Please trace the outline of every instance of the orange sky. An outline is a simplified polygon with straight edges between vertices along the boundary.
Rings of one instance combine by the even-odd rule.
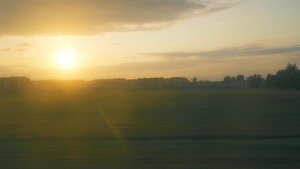
[[[300,1],[290,0],[137,0],[120,0],[70,0],[0,0],[0,76],[27,76],[32,79],[83,79],[87,80],[101,78],[175,77],[173,76],[196,77],[201,80],[222,80],[224,76],[241,74],[248,75],[258,73],[264,76],[268,73],[276,73],[277,70],[282,69],[289,63],[300,63],[300,15],[299,11]]]

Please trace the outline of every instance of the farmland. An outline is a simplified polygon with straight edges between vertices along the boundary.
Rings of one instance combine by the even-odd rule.
[[[39,92],[16,94],[0,94],[0,168],[300,168],[300,92],[291,90],[259,89],[219,89],[217,90],[142,90],[72,91]]]

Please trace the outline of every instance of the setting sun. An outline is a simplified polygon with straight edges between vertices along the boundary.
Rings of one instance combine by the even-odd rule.
[[[57,60],[60,66],[66,68],[71,67],[75,67],[74,58],[75,60],[74,54],[68,51],[64,50],[60,50],[59,54],[57,58]]]

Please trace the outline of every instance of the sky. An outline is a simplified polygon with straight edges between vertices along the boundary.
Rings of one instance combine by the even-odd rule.
[[[296,63],[300,66],[300,0],[125,0],[4,0],[0,0],[0,77],[21,76],[26,76],[33,80],[52,79],[81,79],[85,80],[123,78],[129,79],[155,77],[186,77],[191,80],[194,76],[199,80],[208,80],[217,81],[229,76],[260,74],[264,77],[269,73],[274,74],[279,70],[285,68],[288,63]]]

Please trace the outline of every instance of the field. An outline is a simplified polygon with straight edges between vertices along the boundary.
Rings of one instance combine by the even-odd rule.
[[[290,90],[256,89],[243,89],[239,90],[162,90],[128,91],[62,91],[43,93],[0,94],[0,168],[87,168],[118,168],[122,169],[141,168],[210,168],[219,169],[226,168],[234,169],[269,168],[275,169],[300,168],[300,92]]]

